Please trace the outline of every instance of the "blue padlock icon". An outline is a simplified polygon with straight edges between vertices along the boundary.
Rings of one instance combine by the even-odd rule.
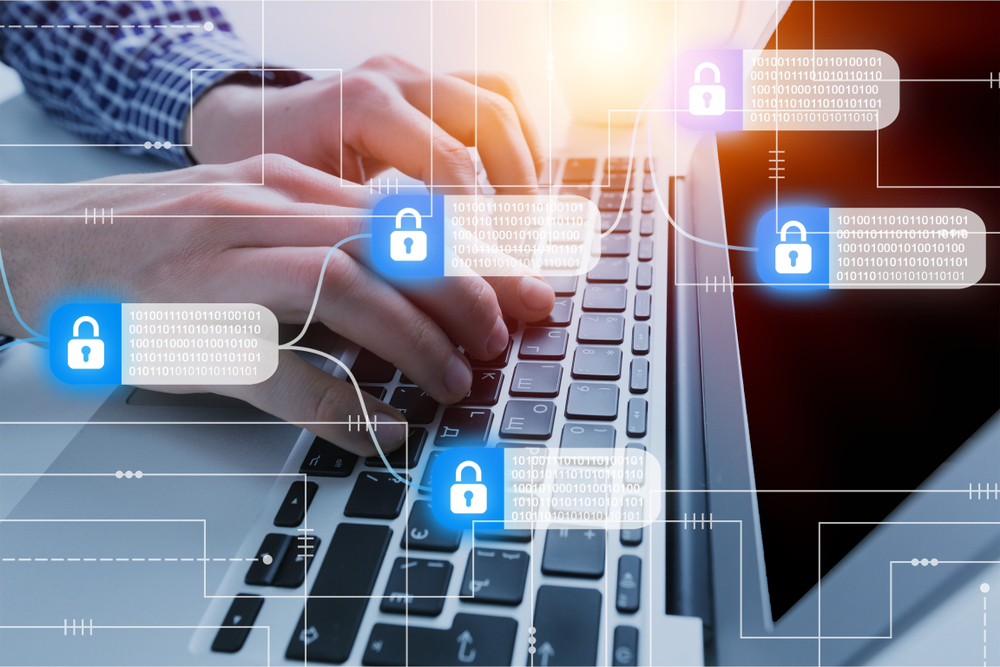
[[[427,235],[421,228],[422,223],[420,214],[416,209],[407,207],[400,210],[396,215],[395,224],[396,231],[392,232],[390,236],[390,256],[393,261],[419,262],[427,258]],[[415,219],[415,231],[402,231],[402,222],[406,215],[412,215]]]
[[[73,324],[73,338],[68,341],[67,358],[67,364],[71,369],[86,370],[94,370],[103,368],[105,364],[104,343],[100,338],[99,325],[96,319],[90,316],[81,316]],[[93,338],[80,338],[80,326],[84,323],[88,323],[92,326]]]

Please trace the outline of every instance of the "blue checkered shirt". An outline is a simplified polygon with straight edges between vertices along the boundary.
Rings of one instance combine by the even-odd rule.
[[[259,58],[251,54],[235,35],[218,7],[202,2],[146,1],[35,1],[0,0],[0,60],[17,70],[28,94],[65,127],[87,138],[91,143],[114,145],[129,153],[150,152],[181,167],[193,163],[183,144],[190,143],[183,133],[191,101],[227,76],[242,83],[290,85],[309,78],[296,72],[265,72]],[[144,147],[147,142],[173,146],[151,151]]]

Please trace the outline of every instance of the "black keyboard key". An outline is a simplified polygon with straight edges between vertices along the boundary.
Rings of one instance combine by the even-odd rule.
[[[632,213],[624,212],[619,219],[619,212],[615,210],[601,213],[601,232],[604,233],[627,233],[631,231],[632,227]]]
[[[616,608],[621,613],[635,613],[639,610],[640,600],[641,566],[641,559],[634,555],[623,555],[619,558],[616,603]]]
[[[344,515],[350,517],[372,518],[377,519],[393,519],[398,516],[402,508],[404,500],[406,485],[396,479],[388,472],[362,471],[359,475],[344,510]]]
[[[643,183],[642,188],[643,192],[653,192],[654,189],[654,185],[652,176],[648,174],[644,174]]]
[[[562,179],[563,183],[589,183],[593,182],[596,168],[596,159],[592,158],[572,158],[567,160]]]
[[[572,371],[572,376],[577,379],[606,380],[614,380],[620,378],[621,374],[622,352],[618,347],[579,346],[574,352]]]
[[[559,360],[565,357],[568,343],[568,335],[565,329],[549,328],[529,328],[523,333],[518,355],[520,359],[536,360]]]
[[[256,595],[246,594],[239,594],[233,601],[213,642],[211,650],[215,652],[234,653],[239,651],[243,646],[257,616],[264,602],[264,598]]]
[[[638,629],[632,626],[627,626],[622,625],[616,627],[614,631],[612,663],[613,667],[636,667],[637,663],[639,635]]]
[[[613,258],[609,257],[600,259],[596,265],[587,273],[587,283],[627,283],[629,275],[629,261],[625,258]]]
[[[649,364],[647,360],[638,358],[632,360],[630,367],[630,392],[640,394],[647,392],[649,384],[648,380]]]
[[[637,267],[636,280],[636,287],[641,290],[647,290],[651,288],[652,284],[652,264],[641,264]]]
[[[522,600],[528,570],[529,556],[527,552],[516,550],[512,551],[486,548],[476,548],[470,554],[459,595],[462,601],[469,602],[518,606]]]
[[[397,558],[392,567],[380,608],[381,612],[425,616],[438,616],[443,609],[453,568],[451,562],[435,560]]]
[[[546,397],[553,398],[558,396],[560,388],[562,375],[562,366],[557,363],[533,362],[519,362],[515,367],[510,389],[510,395],[520,397]]]
[[[625,190],[627,179],[629,189],[633,189],[636,182],[633,174],[630,178],[627,172],[615,173],[609,175],[606,171],[602,176],[601,181],[602,190],[607,191],[621,192]]]
[[[432,487],[432,471],[435,459],[440,455],[440,451],[432,451],[429,455],[423,474],[420,481],[420,486],[429,489]],[[431,492],[428,490],[420,489],[419,494],[427,495]]]
[[[272,584],[277,587],[290,588],[297,588],[303,584],[306,572],[311,566],[320,545],[320,539],[314,536],[299,535],[294,538],[280,565],[277,576]]]
[[[598,420],[614,420],[617,416],[619,389],[615,384],[572,382],[569,386],[565,412],[568,419]]]
[[[249,585],[272,586],[276,579],[286,554],[293,548],[293,537],[285,534],[271,533],[265,537],[245,577],[245,583]]]
[[[648,213],[652,213],[655,209],[656,205],[655,198],[655,194],[651,192],[647,192],[642,196],[641,207],[641,212],[645,214]]]
[[[632,196],[630,192],[624,198],[624,209],[622,206],[623,193],[620,191],[602,191],[598,201],[598,207],[601,212],[620,211],[627,213],[632,210]]]
[[[576,292],[578,281],[578,276],[551,276],[544,278],[553,289],[556,296],[573,296]]]
[[[410,385],[414,385],[417,384],[408,378],[408,377],[401,373],[398,381],[400,385],[401,384]]]
[[[460,401],[458,405],[476,405],[489,406],[496,405],[499,400],[504,376],[500,370],[477,370],[472,371],[473,380],[470,390],[466,397]]]
[[[572,317],[574,304],[571,298],[564,297],[555,299],[553,308],[548,317],[538,322],[537,325],[548,327],[561,327],[570,325]]]
[[[651,315],[652,298],[650,292],[640,292],[636,294],[634,302],[634,318],[640,321],[644,321],[649,319]]]
[[[444,410],[435,439],[435,445],[440,446],[485,446],[492,423],[493,415],[491,410],[484,408],[456,408],[452,407]]]
[[[408,424],[430,424],[434,419],[438,405],[434,399],[418,387],[414,386],[397,386],[393,392],[389,404],[404,414]]]
[[[353,375],[359,383],[371,383],[382,384],[391,382],[395,374],[396,370],[392,363],[382,359],[366,349],[361,349],[351,369]]]
[[[577,336],[577,341],[581,343],[616,344],[622,343],[624,339],[625,319],[618,315],[583,314],[579,320]]]
[[[410,427],[407,441],[398,449],[385,455],[390,467],[396,470],[409,469],[416,466],[419,460],[428,435],[426,429],[417,427]],[[366,466],[384,468],[385,466],[380,456],[376,455],[365,458]]]
[[[387,392],[384,387],[377,385],[359,385],[361,390],[376,398],[378,401],[383,401]]]
[[[482,368],[492,368],[496,369],[503,368],[509,363],[513,343],[513,339],[510,338],[506,347],[502,353],[492,360],[478,360],[467,354],[466,355],[473,369]]]
[[[615,444],[616,432],[615,427],[608,425],[598,425],[570,423],[563,426],[560,447],[567,448],[613,448]]]
[[[589,285],[584,289],[583,302],[583,312],[624,312],[627,304],[627,288],[620,285]]]
[[[379,623],[373,627],[362,661],[363,665],[381,666],[386,665],[434,666],[439,667],[473,665],[511,665],[518,622],[511,618],[458,613],[454,618],[452,626],[449,630],[408,625],[394,625]]]
[[[636,528],[622,528],[620,531],[620,541],[623,546],[628,546],[633,547],[641,545],[643,536],[643,528],[640,527]]]
[[[644,355],[649,353],[650,345],[650,328],[648,324],[640,322],[633,325],[632,342],[632,350],[633,354]]]
[[[605,163],[605,174],[610,173],[626,173],[629,169],[629,164],[630,158],[627,156],[622,156],[618,157],[609,157]],[[633,157],[633,159],[633,166],[638,162]]]
[[[639,242],[638,253],[638,257],[639,261],[650,261],[653,256],[653,240],[649,238],[641,238]]]
[[[348,597],[312,597],[306,601],[309,626],[305,626],[306,613],[300,617],[286,652],[286,659],[304,662],[307,641],[310,661],[333,663],[343,663],[348,659],[383,560],[390,543],[392,532],[387,526],[343,523],[337,527],[310,593],[311,596],[352,596]]]
[[[555,403],[548,401],[510,400],[506,404],[500,430],[500,436],[504,438],[515,438],[535,440],[544,440],[552,436],[556,408]]]
[[[601,239],[601,253],[602,257],[628,257],[630,250],[630,237],[627,235],[620,235],[612,234]]]
[[[598,644],[602,629],[600,625],[602,598],[600,591],[589,588],[543,585],[538,589],[534,614],[535,640],[535,653],[530,655],[526,664],[538,666],[544,664],[553,667],[559,665],[575,666],[596,665]]]
[[[564,184],[559,189],[559,195],[565,196],[568,195],[581,197],[586,199],[590,199],[592,188],[591,184]]]
[[[459,548],[462,537],[462,531],[445,527],[439,523],[433,514],[430,501],[414,501],[401,542],[400,547],[404,549],[444,552],[454,552]]]
[[[552,528],[547,530],[541,570],[546,575],[598,578],[604,575],[605,552],[605,531],[601,529],[558,529]]]
[[[305,515],[306,510],[311,502],[319,486],[313,482],[296,481],[292,483],[274,519],[274,525],[280,527],[296,527],[300,525]]]
[[[654,234],[655,226],[655,218],[651,213],[646,215],[642,215],[640,219],[640,225],[639,230],[640,236],[645,237],[651,236]]]
[[[482,540],[502,541],[506,542],[525,543],[530,542],[532,537],[532,529],[504,529],[483,527],[475,523],[473,527],[474,537],[474,543],[478,543]],[[498,446],[515,445],[519,443],[502,443]]]
[[[352,472],[358,457],[357,455],[346,451],[331,443],[317,436],[298,471],[303,474],[325,477],[348,477]]]
[[[647,423],[647,400],[640,398],[630,398],[628,402],[627,435],[630,437],[641,437],[646,435]]]

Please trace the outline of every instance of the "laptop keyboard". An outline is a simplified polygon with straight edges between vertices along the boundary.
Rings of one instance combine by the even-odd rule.
[[[476,529],[474,544],[463,532],[443,527],[434,519],[427,492],[414,493],[385,470],[381,457],[360,458],[316,436],[298,469],[311,480],[290,482],[267,533],[214,642],[213,651],[232,653],[241,649],[266,597],[301,586],[307,571],[311,589],[290,639],[271,632],[271,642],[286,643],[286,660],[338,664],[347,661],[357,644],[364,665],[555,665],[636,664],[641,632],[639,620],[605,626],[602,614],[636,615],[644,604],[639,593],[644,569],[643,528],[615,530],[552,529],[547,531]],[[469,395],[456,406],[441,406],[385,360],[362,348],[351,368],[363,390],[402,411],[411,425],[407,447],[386,456],[396,472],[429,486],[431,466],[442,447],[471,446],[592,448],[645,447],[652,338],[654,216],[649,173],[637,159],[628,194],[623,192],[627,158],[611,158],[600,173],[596,158],[566,159],[562,179],[550,187],[598,201],[605,232],[613,225],[624,196],[627,209],[613,233],[602,239],[602,258],[586,276],[549,278],[557,298],[551,315],[540,323],[507,322],[513,337],[496,360],[471,360],[474,380]],[[301,529],[306,510],[324,501],[324,494],[339,494],[341,519],[333,518],[334,531],[318,537]],[[604,629],[613,635],[613,645],[598,655]],[[361,634],[363,617],[378,611],[374,625]],[[540,572],[531,577],[533,558],[540,558]],[[531,617],[522,603],[532,598],[534,611]],[[309,525],[319,525],[313,509],[309,509]],[[556,160],[548,173],[558,173]]]

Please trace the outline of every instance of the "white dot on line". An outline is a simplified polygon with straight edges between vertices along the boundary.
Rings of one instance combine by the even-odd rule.
[[[135,474],[135,476],[137,479],[142,478],[143,474],[142,471],[136,471]]]
[[[547,60],[551,62],[552,61],[554,60],[554,54],[550,53],[548,54],[547,55]]]
[[[118,470],[115,474],[118,479],[120,479],[122,478],[124,474],[123,471]]]
[[[938,559],[934,558],[930,560],[930,562],[932,566],[934,566],[936,567],[939,563]]]
[[[549,81],[553,81],[554,79],[554,75],[550,72],[547,76],[547,80]]]
[[[530,646],[528,650],[529,654],[533,654],[537,651],[536,650],[534,646]]]
[[[270,565],[273,561],[273,557],[269,554],[265,554],[262,558],[262,562],[266,565]]]
[[[150,149],[152,146],[152,142],[148,141],[147,140],[144,144],[144,146],[146,149]]]
[[[163,146],[164,148],[169,149],[172,147],[172,143],[168,141],[166,142],[164,142]]]
[[[985,593],[989,593],[990,587],[988,583],[982,583],[980,587],[981,592]]]
[[[157,149],[159,149],[162,147],[162,143],[159,141],[158,141],[154,143],[154,147]]]
[[[133,476],[133,475],[132,471],[126,471],[125,476],[127,478],[132,478]]]
[[[914,558],[910,561],[912,566],[917,566],[919,565],[919,561],[917,558]]]
[[[534,645],[536,642],[537,641],[535,637],[529,637],[529,644]]]
[[[204,23],[204,30],[208,32],[210,32],[215,28],[214,24],[210,21]]]

